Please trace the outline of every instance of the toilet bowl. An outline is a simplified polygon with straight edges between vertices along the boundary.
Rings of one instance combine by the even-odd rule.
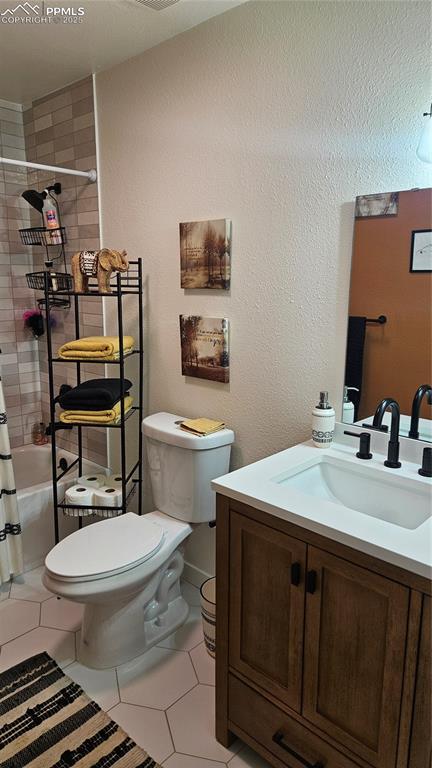
[[[180,545],[192,531],[191,525],[170,518],[157,511],[140,517],[132,513],[103,521],[75,532],[56,545],[46,558],[43,582],[50,591],[66,599],[85,604],[77,659],[86,666],[101,668],[116,666],[141,654],[171,633],[187,619],[188,605],[181,595],[179,582],[184,562]]]
[[[146,440],[150,475],[156,511],[140,516],[129,512],[121,516],[104,520],[76,531],[57,544],[46,557],[43,581],[48,590],[61,597],[84,604],[84,612],[77,659],[85,665],[96,669],[117,666],[143,653],[177,629],[187,618],[189,607],[181,595],[180,578],[184,568],[183,543],[197,525],[215,519],[215,498],[210,486],[211,480],[228,471],[231,444],[235,436],[228,428],[204,437],[199,437],[182,432],[178,423],[183,419],[175,414],[161,413],[143,419],[143,430]]]

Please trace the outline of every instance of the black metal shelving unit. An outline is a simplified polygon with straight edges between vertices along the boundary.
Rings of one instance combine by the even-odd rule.
[[[138,514],[142,515],[142,466],[143,448],[141,426],[143,415],[143,319],[142,296],[143,289],[141,260],[129,262],[129,269],[127,273],[118,273],[111,281],[112,294],[100,293],[94,281],[90,280],[88,293],[79,293],[69,290],[53,290],[51,277],[49,271],[44,273],[44,308],[46,315],[46,326],[49,380],[51,448],[55,542],[59,542],[59,510],[64,514],[78,518],[78,526],[82,528],[82,517],[95,514],[102,517],[117,516],[126,512],[133,496],[138,491]],[[54,379],[54,366],[58,364],[75,364],[77,369],[77,384],[81,383],[81,369],[86,363],[115,366],[120,380],[121,406],[121,414],[119,422],[114,424],[107,424],[84,422],[71,425],[56,421]],[[71,505],[66,503],[64,499],[59,500],[58,483],[68,472],[77,467],[79,477],[83,472],[83,432],[85,428],[114,429],[120,430],[120,471],[122,478],[122,506],[111,507]],[[88,299],[93,297],[102,298],[116,302],[118,333],[120,344],[118,360],[107,361],[102,358],[88,358],[81,360],[66,359],[53,356],[51,321],[51,312],[61,306],[61,300],[70,301],[74,308],[75,318],[75,338],[80,339],[79,302],[81,298]],[[123,344],[123,300],[126,295],[136,296],[138,303],[138,347],[131,354],[125,355]],[[56,447],[56,434],[58,430],[73,428],[78,430],[78,457],[65,470],[58,474]],[[138,403],[125,413],[124,404],[124,396],[125,366],[128,359],[138,356],[139,364],[139,381],[135,384],[134,391],[135,399],[138,394]],[[131,466],[127,467],[126,450],[127,431],[134,426],[138,431],[138,456]],[[127,496],[127,486],[132,480],[132,487]]]

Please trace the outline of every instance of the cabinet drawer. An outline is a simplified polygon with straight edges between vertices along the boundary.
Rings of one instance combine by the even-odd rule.
[[[349,760],[346,756],[341,754],[279,709],[265,698],[230,674],[229,679],[229,686],[228,719],[232,724],[236,725],[262,745],[281,762],[290,768],[358,768],[357,764]],[[281,738],[282,742],[276,743],[277,738]]]

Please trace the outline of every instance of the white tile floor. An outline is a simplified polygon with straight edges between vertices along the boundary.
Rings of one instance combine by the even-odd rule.
[[[11,586],[3,586],[0,592],[0,672],[37,652],[47,651],[74,681],[126,730],[132,738],[166,768],[271,768],[266,762],[239,741],[228,751],[214,739],[214,662],[207,653],[203,642],[199,606],[199,590],[187,583],[183,583],[183,593],[191,608],[187,623],[158,646],[134,660],[116,668],[104,670],[91,670],[76,662],[76,643],[82,616],[82,606],[55,597],[42,586],[40,567],[15,579]]]

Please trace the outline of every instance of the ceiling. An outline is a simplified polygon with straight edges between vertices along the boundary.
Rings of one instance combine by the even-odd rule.
[[[147,0],[54,0],[0,0],[0,99],[25,104],[82,78],[90,73],[109,68],[242,3],[247,0],[178,0],[172,4],[153,2],[161,11],[144,5]],[[59,9],[84,9],[81,23],[64,22],[65,16],[54,18],[47,12],[55,7]],[[18,17],[28,21],[2,21]],[[52,18],[52,22],[40,21],[44,19]]]

